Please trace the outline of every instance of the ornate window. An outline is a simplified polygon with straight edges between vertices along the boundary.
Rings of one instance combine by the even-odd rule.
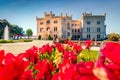
[[[57,38],[57,34],[54,34],[54,38]]]
[[[80,29],[78,29],[78,32],[80,32]]]
[[[75,34],[74,38],[76,41],[77,36]]]
[[[67,36],[70,36],[70,32],[67,32]]]
[[[56,25],[57,21],[57,20],[55,20],[54,22]]]
[[[97,21],[97,25],[100,25],[102,23],[99,21]]]
[[[71,25],[74,26],[74,24]]]
[[[51,27],[47,27],[46,30],[48,31],[50,28]]]
[[[100,27],[97,27],[97,32],[100,32]]]
[[[97,39],[100,39],[100,34],[97,34]]]
[[[44,22],[40,22],[40,25],[44,24],[42,23]]]
[[[40,32],[42,32],[43,28],[40,28]]]
[[[72,32],[74,32],[74,29],[72,29]]]
[[[90,27],[87,27],[87,32],[90,32]]]
[[[75,29],[75,32],[77,32],[77,29]]]
[[[45,23],[49,24],[50,22],[50,20],[46,20],[48,21]]]
[[[70,29],[70,23],[67,23],[67,29]]]
[[[57,31],[57,27],[54,27],[54,31]]]
[[[78,35],[78,40],[80,37],[80,35]]]
[[[89,26],[91,23],[90,21],[86,21],[86,22]]]
[[[91,38],[90,34],[87,34],[87,39],[90,39]]]

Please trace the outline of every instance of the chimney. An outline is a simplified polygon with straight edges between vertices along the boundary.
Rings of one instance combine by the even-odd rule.
[[[62,11],[60,15],[61,17],[62,15]]]
[[[90,14],[92,15],[92,11]]]
[[[52,14],[52,11],[50,11],[50,14]]]
[[[36,16],[36,21],[38,18],[38,16]]]
[[[104,16],[106,16],[106,13],[104,13]]]
[[[66,15],[67,17],[67,12]]]
[[[45,11],[44,13],[45,17],[47,13]]]

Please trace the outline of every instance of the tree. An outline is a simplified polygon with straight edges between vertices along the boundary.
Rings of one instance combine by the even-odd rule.
[[[18,26],[19,25],[11,24],[5,19],[2,20],[0,20],[0,39],[2,39],[3,38],[4,28],[7,24],[8,25],[10,34],[10,37],[13,37],[15,35],[19,35],[19,36],[24,34],[23,28]]]
[[[28,40],[29,38],[29,37],[33,35],[32,29],[27,29],[26,32],[27,37],[28,35]]]
[[[110,33],[108,36],[108,40],[111,41],[119,41],[120,36],[118,35],[120,34],[114,33]]]
[[[48,35],[48,40],[52,40],[52,39],[51,35]]]
[[[41,39],[41,35],[39,35],[38,38],[39,41]]]
[[[24,33],[23,28],[18,26],[19,25],[9,25],[11,26],[10,29],[10,33],[11,31],[10,35],[13,36],[15,35],[20,36],[24,35]]]

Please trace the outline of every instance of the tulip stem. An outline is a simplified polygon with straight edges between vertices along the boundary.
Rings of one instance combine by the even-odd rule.
[[[90,49],[88,49],[88,61],[90,61]]]

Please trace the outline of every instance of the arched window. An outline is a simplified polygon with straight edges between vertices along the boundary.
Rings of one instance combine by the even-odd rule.
[[[70,32],[67,32],[67,36],[69,37],[70,36]]]
[[[72,29],[72,32],[74,32],[74,29]]]
[[[80,32],[80,29],[78,29],[78,32]]]
[[[91,39],[91,38],[90,34],[87,34],[87,39]]]
[[[54,31],[57,31],[57,27],[58,26],[54,27]]]
[[[50,20],[46,20],[48,21],[45,23],[49,24],[50,22]]]
[[[77,36],[75,34],[74,38],[76,41]]]
[[[90,27],[87,27],[87,32],[90,32]]]
[[[100,32],[100,27],[97,27],[97,32]]]
[[[67,29],[70,29],[70,23],[67,23]]]
[[[99,21],[97,21],[97,25],[100,25],[102,23]]]
[[[50,28],[51,27],[47,27],[46,31],[47,29],[47,32]]]
[[[40,28],[40,32],[42,32],[43,28]]]
[[[77,32],[77,29],[75,29],[75,32]]]
[[[100,34],[97,34],[97,38],[99,41],[100,37]]]
[[[90,25],[92,23],[90,21],[86,21],[87,25]]]
[[[54,22],[56,25],[57,21],[57,20],[55,20]]]

